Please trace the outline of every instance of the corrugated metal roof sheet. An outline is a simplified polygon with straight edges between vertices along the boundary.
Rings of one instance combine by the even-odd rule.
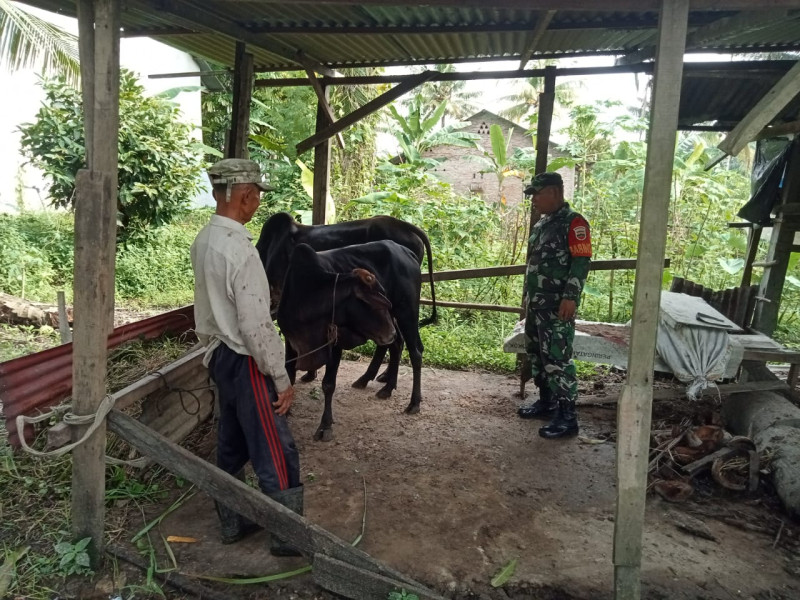
[[[317,59],[330,67],[446,61],[458,62],[470,59],[519,58],[529,42],[529,35],[543,11],[532,9],[410,4],[399,0],[394,5],[290,2],[240,2],[209,0],[182,3],[171,0],[129,0],[123,4],[122,23],[125,31],[151,33],[170,45],[220,64],[232,66],[236,28],[249,38],[247,47],[255,56],[255,65],[262,70],[296,67],[290,56],[276,50],[276,41]],[[630,52],[654,43],[658,17],[656,11],[558,11],[558,2],[552,1],[556,13],[535,49],[534,56]],[[734,30],[723,30],[716,39],[706,40],[699,49],[711,51],[746,48],[752,51],[780,48],[800,50],[799,11],[794,10],[784,19],[768,27],[750,28],[746,20]],[[690,34],[699,28],[737,14],[733,11],[715,10],[692,10],[690,14]],[[75,15],[75,1],[27,0],[28,4]],[[184,5],[210,19],[205,25],[187,20]],[[155,35],[154,28],[169,29],[182,28],[197,31],[181,35]],[[218,23],[217,29],[231,28],[225,34],[209,32],[209,24]],[[349,33],[332,33],[343,28]]]

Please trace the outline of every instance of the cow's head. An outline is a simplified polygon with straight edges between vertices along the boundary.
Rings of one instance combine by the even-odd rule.
[[[304,244],[299,244],[292,256],[277,314],[277,319],[282,332],[299,356],[296,367],[301,370],[311,370],[321,367],[327,362],[333,342],[332,337],[335,331],[335,343],[343,349],[353,348],[371,340],[380,345],[390,345],[394,340],[396,335],[391,303],[386,296],[383,288],[373,273],[363,269],[355,269],[348,273],[332,273],[323,269],[314,250]]]

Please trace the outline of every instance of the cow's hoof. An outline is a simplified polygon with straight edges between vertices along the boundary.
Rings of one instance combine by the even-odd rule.
[[[393,390],[393,388],[387,385],[382,388],[376,392],[376,397],[382,399],[386,399],[390,398]]]
[[[386,383],[387,379],[387,373],[388,369],[386,369],[376,377],[376,381],[382,383]]]
[[[362,376],[362,377],[355,381],[352,385],[353,388],[360,389],[365,389],[369,383],[370,379],[365,376]]]
[[[420,409],[420,405],[409,404],[409,406],[405,409],[405,413],[410,415],[419,413]]]
[[[316,378],[316,371],[309,371],[303,375],[300,379],[300,381],[306,383],[314,381]]]
[[[333,437],[332,428],[324,429],[320,428],[315,432],[314,436],[314,440],[317,441],[328,442],[332,441]]]

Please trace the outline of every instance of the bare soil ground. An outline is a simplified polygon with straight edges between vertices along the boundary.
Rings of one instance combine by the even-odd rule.
[[[410,396],[411,373],[401,367],[400,387],[389,401],[375,398],[376,384],[359,391],[349,386],[366,369],[366,362],[343,362],[334,403],[334,441],[326,443],[311,440],[323,410],[319,382],[299,383],[290,422],[301,453],[307,518],[345,540],[354,540],[361,530],[366,484],[366,533],[359,548],[451,598],[603,599],[612,597],[615,484],[615,407],[587,406],[579,409],[583,439],[545,441],[536,434],[540,422],[523,421],[516,417],[518,381],[515,377],[484,373],[423,369],[423,410],[416,416],[402,414]],[[800,599],[800,557],[797,553],[800,525],[781,511],[766,487],[758,497],[727,496],[710,482],[685,504],[669,504],[653,494],[648,499],[643,559],[643,597],[651,599]],[[276,559],[267,554],[267,533],[261,532],[231,546],[221,546],[211,498],[199,493],[159,525],[160,534],[195,537],[196,543],[172,544],[180,572],[230,577],[261,576],[303,566],[303,559]],[[303,576],[277,584],[223,588],[244,598],[333,598]],[[657,405],[654,420],[679,420],[710,407],[682,402]],[[600,383],[585,383],[584,396],[614,395],[614,386],[622,377],[611,375]],[[213,426],[191,441],[192,450],[203,457],[214,456]],[[687,514],[704,522],[712,539],[699,538],[676,527]],[[488,582],[513,558],[519,559],[514,575],[503,588],[493,589]],[[178,494],[146,514],[145,521],[157,516]],[[129,525],[135,532],[143,518]]]

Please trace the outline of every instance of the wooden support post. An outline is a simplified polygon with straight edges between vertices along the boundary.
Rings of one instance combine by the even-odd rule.
[[[245,44],[237,41],[235,60],[233,90],[233,101],[231,127],[226,148],[226,158],[249,158],[247,145],[249,136],[250,107],[253,87],[253,55],[245,51]]]
[[[119,47],[120,13],[118,0],[95,0],[93,6],[87,1],[80,2],[80,34],[89,38],[80,42],[81,70],[86,79],[83,84],[87,142],[87,157],[91,159],[90,170],[80,170],[76,179],[75,228],[73,379],[73,411],[77,416],[94,414],[105,394],[107,338],[112,329],[114,302],[114,275],[117,205],[117,177],[119,110]],[[91,538],[89,550],[93,566],[97,566],[102,558],[104,520],[105,426],[101,425],[87,441],[73,451],[72,499],[72,532],[75,539]],[[73,440],[83,436],[86,427],[74,427]]]
[[[314,168],[313,191],[312,224],[317,225],[326,223],[327,198],[329,193],[331,148],[331,139],[329,138],[314,146]],[[330,87],[321,87],[322,96],[318,101],[318,106],[316,120],[316,134],[329,125],[329,116],[325,108],[326,104],[323,99],[327,102],[329,95]]]
[[[537,127],[535,174],[546,173],[548,161],[549,145],[555,98],[556,70],[555,66],[547,66],[545,70],[544,77],[545,83],[543,92],[539,96],[539,115]],[[520,371],[520,387],[519,394],[521,399],[525,399],[525,385],[530,376],[530,365],[527,355],[519,355],[518,360],[518,367]],[[530,237],[533,227],[541,216],[531,203],[531,211],[528,235]],[[522,306],[522,313],[526,314],[527,294],[527,284],[525,279],[523,283]],[[530,262],[529,247],[526,252],[526,264]]]
[[[764,271],[760,283],[752,327],[767,335],[771,335],[777,326],[781,297],[795,234],[798,229],[796,217],[787,216],[793,211],[787,209],[800,205],[800,153],[800,142],[795,140],[787,163],[783,189],[781,195],[781,205],[775,208],[779,215],[774,222],[768,253],[765,260]],[[764,297],[767,301],[757,300]]]
[[[669,204],[689,6],[689,0],[662,0],[659,18],[659,26],[645,173],[627,379],[618,405],[617,482],[617,498],[613,555],[616,600],[638,600],[641,596],[640,582],[643,532],[653,391],[652,383],[662,280],[662,264],[666,245]]]
[[[65,344],[72,341],[72,332],[70,328],[65,299],[65,294],[62,290],[57,293],[57,299],[58,315],[60,338],[61,344]]]

